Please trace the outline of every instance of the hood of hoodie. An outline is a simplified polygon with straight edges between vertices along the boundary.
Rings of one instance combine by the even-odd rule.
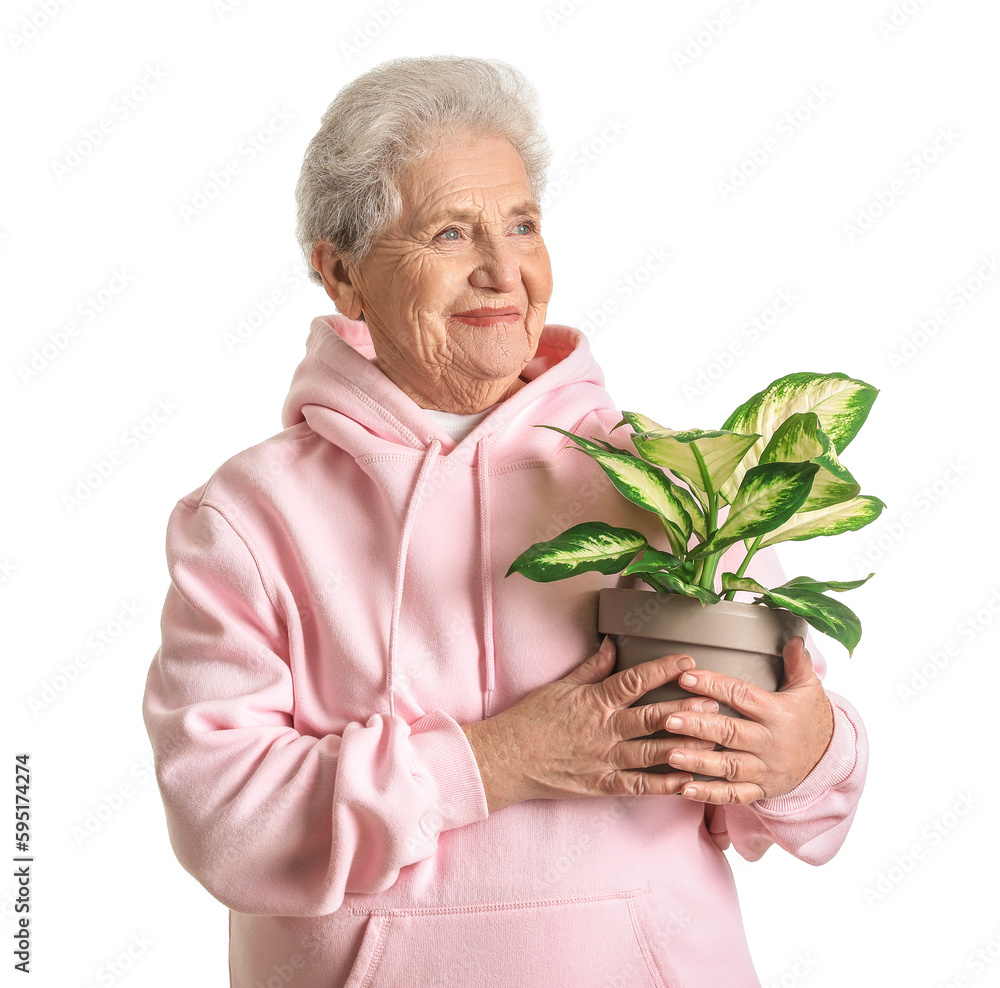
[[[521,372],[526,384],[491,410],[460,442],[456,442],[375,364],[375,351],[366,324],[334,314],[313,319],[306,345],[306,355],[295,372],[281,416],[286,429],[304,421],[316,433],[355,458],[377,481],[402,522],[397,556],[385,688],[389,713],[394,714],[400,611],[404,591],[409,540],[424,488],[439,455],[472,468],[479,522],[478,550],[483,622],[483,717],[490,717],[495,680],[493,622],[493,577],[490,475],[520,460],[549,460],[569,441],[555,430],[532,427],[548,423],[573,432],[587,415],[601,408],[614,415],[601,370],[593,358],[586,338],[579,330],[559,325],[544,326],[535,354]],[[413,450],[413,471],[400,470],[399,457],[384,457],[377,454]]]

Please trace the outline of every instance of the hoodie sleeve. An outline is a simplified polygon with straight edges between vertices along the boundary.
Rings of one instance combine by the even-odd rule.
[[[304,736],[292,727],[295,696],[289,664],[288,635],[269,580],[251,547],[217,508],[203,501],[183,499],[172,512],[167,533],[167,557],[171,580],[161,618],[162,643],[148,672],[143,707],[171,843],[181,864],[224,904],[242,913],[318,916],[337,910],[346,892],[374,893],[394,884],[401,868],[434,855],[439,832],[487,818],[487,804],[475,758],[459,723],[437,710],[410,724],[397,716],[374,714],[364,723],[349,723],[340,735]]]
[[[723,850],[732,845],[746,860],[757,861],[772,844],[776,844],[807,863],[818,865],[829,861],[840,848],[853,821],[866,776],[868,757],[867,735],[860,715],[848,701],[834,693],[826,691],[834,712],[834,731],[826,751],[814,768],[795,788],[780,796],[743,805],[706,805],[706,825],[714,842]],[[772,548],[755,555],[748,568],[748,574],[765,586],[777,586],[787,580]],[[806,643],[820,679],[826,674],[826,664],[808,633]],[[719,571],[737,566],[744,552],[737,551],[738,558],[724,556]]]

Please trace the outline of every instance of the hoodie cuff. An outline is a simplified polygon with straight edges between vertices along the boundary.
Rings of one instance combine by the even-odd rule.
[[[430,778],[436,792],[434,808],[438,830],[450,829],[486,819],[489,815],[487,801],[477,762],[467,737],[458,722],[440,710],[435,710],[412,724],[410,740],[415,751],[420,773]]]
[[[828,791],[841,785],[851,776],[857,761],[857,733],[847,714],[836,702],[833,696],[828,694],[834,714],[834,730],[826,751],[812,770],[797,786],[780,796],[758,800],[751,804],[757,810],[767,815],[780,816],[795,813],[821,797]]]

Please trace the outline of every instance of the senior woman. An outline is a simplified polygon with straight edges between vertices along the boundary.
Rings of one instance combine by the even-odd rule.
[[[527,81],[512,67],[473,58],[396,59],[363,75],[339,92],[307,151],[298,188],[300,242],[339,314],[315,319],[283,410],[284,431],[226,461],[206,483],[178,502],[169,521],[167,547],[172,582],[162,616],[162,643],[149,672],[144,704],[172,844],[183,866],[229,909],[232,986],[668,986],[757,986],[724,847],[756,860],[773,842],[812,864],[832,857],[850,826],[867,766],[864,727],[850,703],[824,690],[800,638],[785,646],[786,686],[766,695],[671,654],[616,675],[613,642],[596,640],[597,589],[635,581],[596,573],[542,585],[503,573],[525,545],[592,517],[640,529],[655,542],[645,513],[619,497],[591,458],[575,455],[544,422],[581,434],[609,436],[620,416],[581,332],[544,322],[553,283],[538,208],[549,154]],[[632,707],[636,697],[688,670],[700,699]],[[673,713],[682,721],[668,740],[642,741]],[[740,725],[716,712],[723,699],[749,714]],[[725,778],[691,783],[699,771]],[[712,750],[728,738],[735,751]]]

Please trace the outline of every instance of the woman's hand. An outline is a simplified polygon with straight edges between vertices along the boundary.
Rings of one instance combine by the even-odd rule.
[[[524,799],[617,795],[673,795],[693,778],[686,772],[649,773],[639,769],[666,763],[668,752],[681,745],[688,750],[711,749],[715,743],[693,737],[645,738],[652,732],[663,729],[667,716],[680,711],[716,712],[718,705],[714,700],[695,698],[629,706],[647,691],[677,679],[680,674],[696,665],[691,657],[672,653],[611,675],[615,660],[615,641],[608,635],[600,649],[564,678],[534,690],[514,706],[482,722],[463,725],[479,765],[490,813]]]
[[[667,761],[676,769],[719,777],[725,781],[697,781],[681,788],[683,796],[701,802],[742,804],[787,793],[805,779],[825,753],[833,733],[833,711],[802,638],[795,636],[784,645],[785,683],[778,692],[768,692],[744,681],[707,670],[692,670],[678,680],[685,689],[726,703],[745,716],[746,720],[715,714],[680,712],[669,720],[666,729],[722,744],[725,751],[691,750],[687,744],[672,751]]]

